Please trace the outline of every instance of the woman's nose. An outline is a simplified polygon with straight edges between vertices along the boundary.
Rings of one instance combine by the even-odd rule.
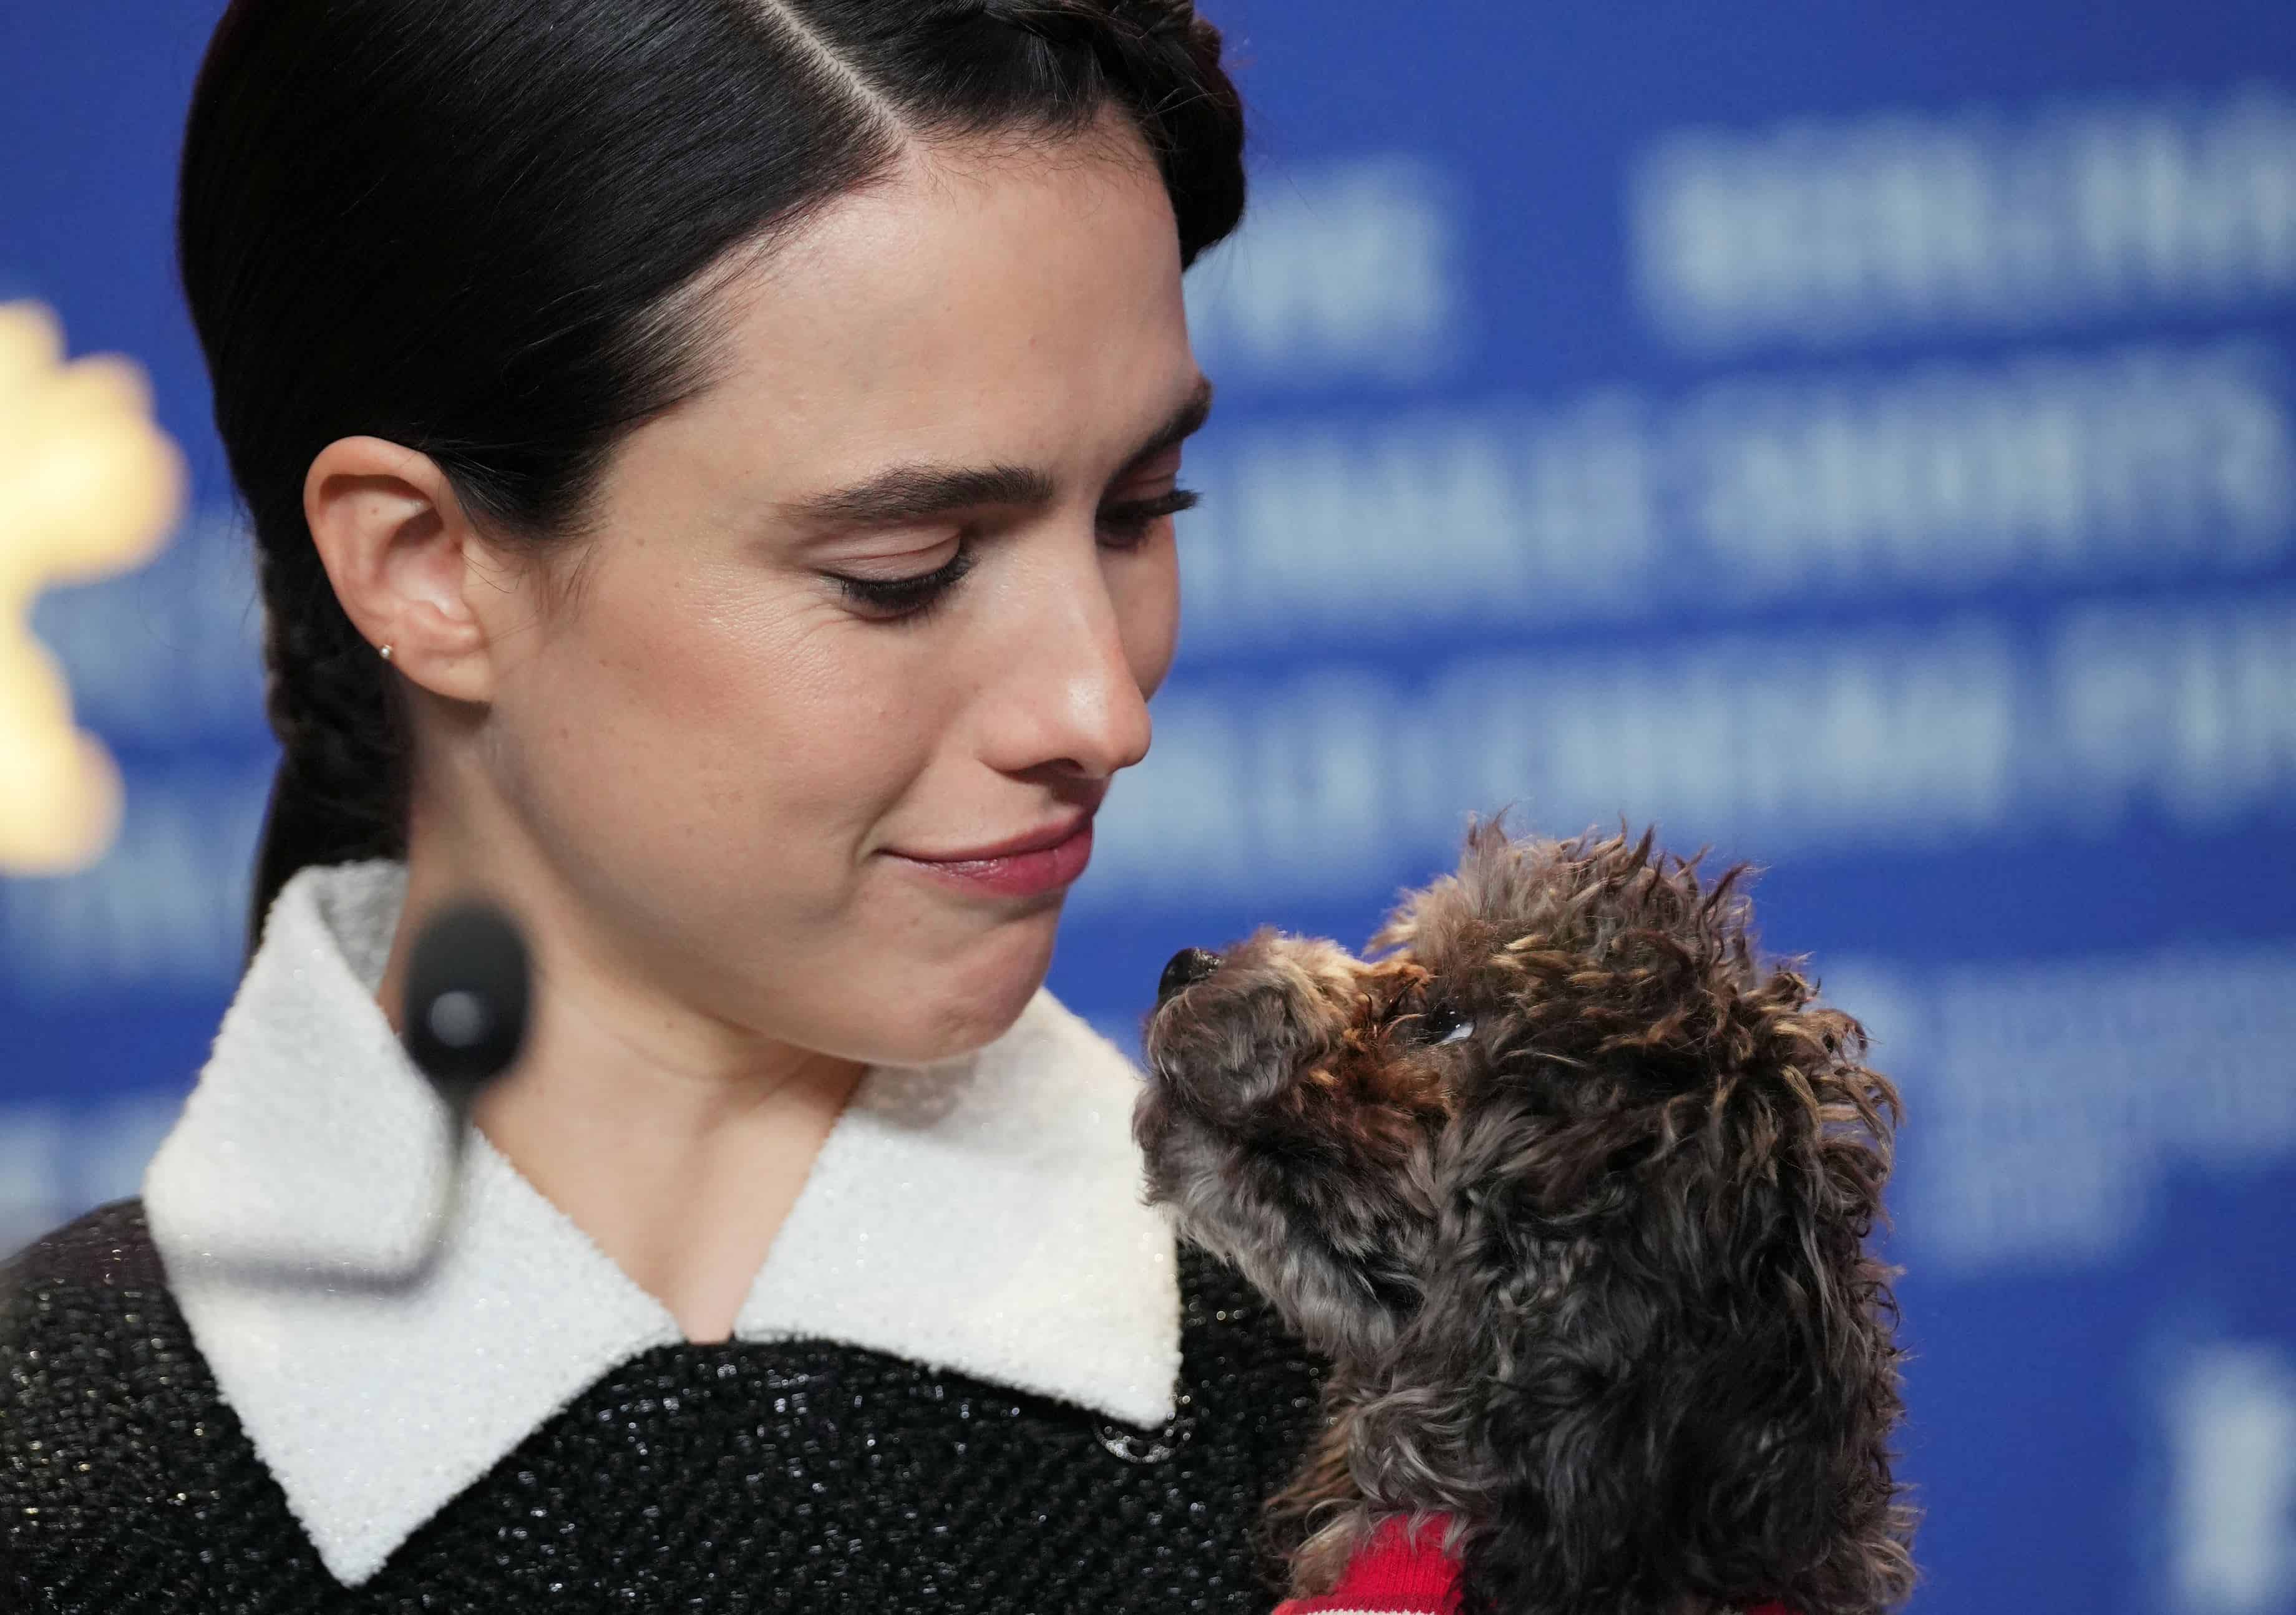
[[[1135,668],[1125,626],[1103,580],[1095,573],[1062,578],[1050,586],[1059,592],[1051,607],[1017,627],[1000,653],[1003,718],[998,726],[997,764],[1013,774],[1053,767],[1102,780],[1140,761],[1149,750],[1152,726],[1140,673]]]

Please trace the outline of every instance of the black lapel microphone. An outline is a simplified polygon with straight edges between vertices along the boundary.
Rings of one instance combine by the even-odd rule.
[[[505,912],[483,899],[465,898],[441,907],[426,921],[409,952],[402,996],[401,1044],[445,1104],[448,1156],[443,1189],[417,1254],[404,1271],[373,1274],[376,1289],[405,1288],[426,1275],[440,1255],[463,1193],[472,1111],[481,1093],[512,1069],[526,1042],[531,995],[530,959],[522,934]]]
[[[405,983],[401,1039],[411,1059],[445,1101],[455,1119],[459,1152],[463,1126],[482,1090],[516,1063],[527,1033],[530,993],[530,963],[522,935],[505,913],[483,900],[462,900],[438,912],[425,925],[410,951]]]
[[[529,953],[518,926],[501,908],[481,899],[462,899],[439,909],[426,922],[409,951],[402,998],[400,1040],[414,1064],[445,1103],[447,1158],[441,1192],[410,1261],[392,1267],[315,1267],[310,1257],[210,1255],[207,1263],[236,1282],[258,1285],[390,1293],[414,1288],[432,1270],[442,1252],[463,1193],[472,1113],[483,1091],[513,1069],[527,1039],[532,992]]]

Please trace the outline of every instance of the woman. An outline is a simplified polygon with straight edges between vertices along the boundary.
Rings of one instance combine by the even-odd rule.
[[[1241,212],[1240,114],[1214,29],[1181,0],[234,0],[197,82],[182,170],[179,256],[231,464],[261,550],[273,724],[285,747],[254,893],[260,945],[142,1201],[102,1209],[19,1258],[0,1337],[0,1595],[61,1610],[658,1609],[1264,1610],[1274,1594],[1251,1527],[1314,1421],[1312,1373],[1263,1308],[1141,1205],[1123,1060],[1041,991],[1063,892],[1088,859],[1093,811],[1151,738],[1146,705],[1174,652],[1180,448],[1209,405],[1185,332],[1180,274]],[[482,888],[521,915],[537,963],[537,1015],[521,1065],[482,1104],[450,1235],[426,1264],[425,1223],[449,1167],[437,1107],[396,1041],[409,938],[443,902]]]

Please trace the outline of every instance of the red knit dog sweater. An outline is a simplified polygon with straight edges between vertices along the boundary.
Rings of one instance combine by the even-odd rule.
[[[1315,1598],[1289,1600],[1279,1605],[1275,1615],[1456,1615],[1459,1606],[1458,1566],[1442,1552],[1441,1540],[1448,1522],[1446,1516],[1431,1515],[1415,1537],[1407,1530],[1407,1521],[1399,1515],[1382,1522],[1367,1544],[1352,1557],[1332,1592]],[[1745,1615],[1791,1615],[1784,1604],[1771,1602],[1749,1611]]]

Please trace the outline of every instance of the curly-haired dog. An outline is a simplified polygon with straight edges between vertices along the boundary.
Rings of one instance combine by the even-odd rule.
[[[1864,1032],[1793,971],[1757,963],[1736,868],[1710,884],[1651,839],[1514,840],[1488,825],[1472,831],[1459,872],[1405,899],[1361,961],[1333,944],[1260,931],[1220,956],[1189,949],[1168,965],[1145,1037],[1150,1072],[1135,1121],[1155,1198],[1174,1206],[1185,1230],[1250,1277],[1332,1362],[1329,1435],[1275,1512],[1306,1539],[1294,1556],[1295,1594],[1322,1593],[1384,1521],[1440,1515],[1466,1608],[1525,1615],[1699,1615],[1775,1600],[1803,1615],[1863,1615],[1900,1601],[1911,1585],[1911,1522],[1887,1446],[1901,1411],[1890,1270],[1866,1250],[1889,1168],[1898,1096],[1887,1078],[1863,1066]]]

